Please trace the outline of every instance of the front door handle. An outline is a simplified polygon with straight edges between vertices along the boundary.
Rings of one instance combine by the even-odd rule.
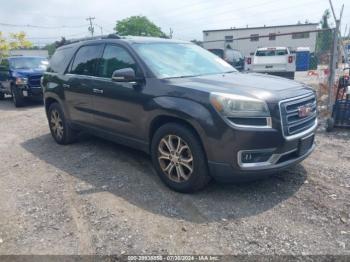
[[[103,90],[101,89],[93,89],[93,92],[99,94],[103,94]]]

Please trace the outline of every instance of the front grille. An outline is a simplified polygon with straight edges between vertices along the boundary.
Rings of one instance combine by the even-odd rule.
[[[281,122],[284,136],[290,136],[295,135],[309,129],[315,125],[317,116],[317,104],[315,95],[312,93],[308,95],[298,98],[286,100],[280,102]],[[311,110],[307,116],[300,116],[299,113],[300,109],[305,106],[311,108]]]
[[[37,87],[40,86],[40,80],[42,76],[43,75],[33,75],[35,76],[30,76],[28,80],[28,82],[29,86],[33,87]]]

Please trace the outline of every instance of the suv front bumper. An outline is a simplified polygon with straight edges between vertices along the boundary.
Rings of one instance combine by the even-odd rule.
[[[23,98],[32,98],[30,97],[37,98],[42,98],[43,96],[43,94],[42,87],[39,86],[37,87],[25,85],[21,85],[23,86],[17,86],[18,89],[20,94]]]
[[[213,161],[208,161],[209,169],[212,177],[217,180],[222,182],[239,181],[245,181],[260,178],[283,171],[301,162],[311,154],[315,148],[314,139],[317,122],[314,127],[292,140],[285,139],[277,130],[270,132],[239,131],[233,137],[241,137],[238,144],[227,141],[215,149],[217,155],[222,157],[223,161],[217,158]],[[268,152],[268,156],[264,161],[253,163],[245,163],[242,159],[242,154],[250,152]],[[302,145],[301,141],[310,138],[309,145],[301,150]]]

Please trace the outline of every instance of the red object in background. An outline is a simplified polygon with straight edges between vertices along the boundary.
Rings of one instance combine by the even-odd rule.
[[[247,58],[247,64],[251,64],[251,58],[249,58],[251,57]]]
[[[288,59],[288,63],[293,63],[293,56],[289,56]]]

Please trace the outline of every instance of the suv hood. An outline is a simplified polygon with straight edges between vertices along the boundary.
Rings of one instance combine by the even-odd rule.
[[[239,73],[235,72],[235,73],[211,75],[176,79],[169,79],[171,84],[187,88],[190,88],[210,92],[217,92],[235,94],[243,95],[256,98],[267,101],[278,101],[282,99],[299,96],[311,91],[312,89],[299,82],[279,77],[264,74],[248,73]]]

